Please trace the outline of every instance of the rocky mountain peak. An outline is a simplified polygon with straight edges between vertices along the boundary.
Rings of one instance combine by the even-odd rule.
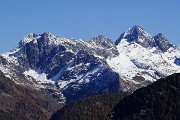
[[[155,38],[153,39],[158,40],[163,40],[168,41],[165,36],[161,33],[159,33],[153,37]]]
[[[45,33],[41,34],[42,37],[52,39],[50,38],[55,38],[56,36],[49,32],[43,32]]]
[[[27,43],[28,43],[39,38],[40,36],[38,34],[32,33],[27,34],[29,35],[24,36],[20,42],[19,41],[18,47],[20,47],[26,44]]]
[[[37,43],[37,39],[38,40],[42,42],[48,42],[56,40],[57,37],[51,33],[49,32],[43,32],[45,33],[41,34],[30,33],[22,38],[23,39],[19,42],[18,47],[21,47],[28,43],[33,42],[33,43]]]
[[[102,35],[98,35],[100,36],[94,37],[89,41],[90,43],[90,44],[103,47],[104,48],[108,48],[106,49],[111,48],[112,48],[113,44],[112,40]]]
[[[164,37],[162,33],[157,34],[159,35],[154,36],[154,39],[157,45],[162,52],[166,52],[169,48],[173,46],[173,44],[168,41],[170,40],[168,40]]]
[[[130,28],[129,29],[129,30],[132,35],[135,31],[136,32],[140,33],[144,31],[144,30],[141,26],[137,25],[135,25]]]
[[[156,46],[154,40],[152,36],[141,27],[137,25],[134,26],[128,29],[122,34],[121,33],[120,37],[116,40],[115,45],[117,45],[122,41],[120,40],[125,39],[127,42],[132,43],[137,43],[146,48],[150,47],[154,47]]]

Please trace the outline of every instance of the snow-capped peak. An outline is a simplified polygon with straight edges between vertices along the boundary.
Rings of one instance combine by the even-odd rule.
[[[125,39],[127,42],[132,43],[137,43],[146,48],[149,47],[154,47],[156,46],[154,40],[152,36],[141,27],[137,25],[136,25],[131,28],[127,29],[124,33],[120,35],[120,37],[116,40],[115,45],[117,45],[122,41],[120,40]]]
[[[30,33],[22,38],[23,39],[19,42],[19,46],[17,47],[20,47],[24,45],[33,41],[33,42],[37,42],[37,38],[38,39],[42,37],[43,37],[43,39],[50,41],[48,40],[55,40],[55,38],[58,38],[56,36],[49,32],[43,32],[45,33],[41,34]]]
[[[132,26],[132,27],[127,29],[123,34],[121,34],[120,38],[126,38],[130,35],[132,35],[137,37],[139,36],[137,36],[139,32],[140,33],[144,32],[143,28],[138,25],[136,25]]]
[[[138,31],[139,32],[143,32],[145,30],[143,28],[138,25],[136,25],[132,26],[129,30],[131,35],[132,34],[134,33],[132,32]]]
[[[167,38],[162,35],[164,34],[160,33],[158,35],[154,36],[154,41],[155,39],[156,44],[162,52],[166,52],[169,48],[173,46],[173,45],[170,41],[169,43],[169,39],[168,41]]]
[[[111,48],[113,46],[113,42],[111,41],[112,40],[102,35],[98,35],[100,36],[94,37],[88,42],[94,46],[100,46],[104,48]]]
[[[38,34],[32,33],[27,34],[29,35],[24,36],[20,42],[19,43],[19,47],[20,47],[30,42],[39,38],[40,36]]]
[[[49,32],[45,32],[42,34],[40,35],[43,36],[47,38],[52,38],[56,37],[56,36]]]
[[[158,34],[154,36],[154,38],[156,41],[159,40],[169,42],[169,41],[162,33],[158,33]]]
[[[163,34],[162,33],[158,33],[157,36],[163,38],[165,38]]]

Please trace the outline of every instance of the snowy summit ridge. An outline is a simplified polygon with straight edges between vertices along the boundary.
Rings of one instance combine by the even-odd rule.
[[[52,34],[53,33],[47,32],[42,33],[44,34],[40,34],[30,33],[22,38],[23,39],[19,42],[18,46],[19,44],[19,47],[21,47],[26,44],[32,42],[37,42],[38,39],[42,37],[48,40],[48,39],[51,40],[55,40],[53,39],[57,37]]]

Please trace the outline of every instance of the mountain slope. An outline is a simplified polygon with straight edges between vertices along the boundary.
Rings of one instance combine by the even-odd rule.
[[[107,62],[109,66],[121,76],[121,82],[122,90],[125,91],[133,91],[143,86],[145,86],[153,82],[162,77],[163,77],[167,76],[171,74],[180,72],[180,67],[178,63],[178,59],[180,58],[180,51],[179,47],[176,46],[169,42],[162,34],[158,34],[158,35],[154,37],[152,36],[142,28],[141,27],[136,25],[131,28],[130,28],[123,33],[118,39],[115,43],[118,51],[119,51],[119,55],[115,57],[111,57],[107,59]]]
[[[7,67],[4,63],[3,66],[6,70],[9,66],[9,73],[13,73],[12,76],[17,76],[19,79],[19,75],[12,69],[19,65],[20,68],[21,76],[27,79],[32,84],[38,88],[48,89],[51,95],[60,102],[69,102],[76,99],[93,95],[104,93],[111,93],[118,92],[119,88],[119,75],[111,70],[105,63],[104,60],[106,57],[118,55],[118,52],[113,44],[110,39],[103,37],[102,35],[91,39],[88,43],[81,40],[68,39],[64,38],[60,38],[51,34],[51,33],[46,32],[43,34],[38,35],[36,34],[30,34],[24,37],[20,42],[17,48],[11,52],[6,53],[1,55],[7,62]]]
[[[54,35],[48,32],[41,34],[37,34],[31,33],[23,38],[15,49],[9,52],[0,55],[0,69],[7,77],[11,78],[14,82],[23,86],[27,85],[31,88],[42,90],[48,90],[52,98],[62,103],[68,103],[77,99],[99,94],[107,93],[128,92],[132,92],[141,87],[146,86],[160,78],[171,74],[180,72],[180,48],[170,43],[161,33],[153,37],[140,26],[135,25],[124,32],[114,44],[110,39],[100,35],[91,39],[92,40],[86,42],[82,40],[63,38]]]
[[[146,87],[142,88],[139,89],[132,94],[127,97],[117,104],[109,116],[109,119],[118,120],[126,120],[141,119],[152,120],[159,119],[172,120],[176,120],[180,119],[180,73],[178,73],[159,80],[152,84]]]
[[[58,103],[50,97],[46,91],[41,91],[33,89],[31,89],[27,86],[23,86],[15,84],[13,81],[8,78],[4,76],[4,75],[0,70],[0,120],[10,119],[17,120],[22,120],[27,119],[29,120],[34,119],[38,120],[42,119],[47,120],[53,112],[57,110],[57,108],[62,107],[62,105]]]
[[[127,94],[122,94],[118,93],[120,94],[106,94],[89,97],[85,99],[81,99],[77,101],[75,101],[62,108],[52,115],[51,120],[102,120],[106,119],[106,118],[108,114],[118,102],[122,100],[126,95]]]

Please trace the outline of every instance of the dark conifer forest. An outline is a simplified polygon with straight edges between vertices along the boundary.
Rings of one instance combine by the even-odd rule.
[[[120,102],[115,107],[109,116],[109,118],[113,119],[114,120],[160,120],[180,120],[180,73],[176,74],[174,74],[165,78],[161,79],[150,85],[146,87],[140,89],[136,91],[132,94],[124,99]]]
[[[122,100],[125,96],[127,96],[126,94],[122,94],[118,93],[120,94],[108,94],[93,96],[88,98],[77,100],[79,101],[75,101],[64,107],[55,113],[51,118],[51,120],[102,120],[106,119],[106,118],[108,114],[118,102]]]
[[[4,75],[1,71],[0,74],[0,120],[48,120],[52,113],[62,106],[62,105],[58,103],[54,100],[48,95],[47,95],[46,91],[41,91],[29,88],[29,87],[16,84],[10,79],[4,76]]]

